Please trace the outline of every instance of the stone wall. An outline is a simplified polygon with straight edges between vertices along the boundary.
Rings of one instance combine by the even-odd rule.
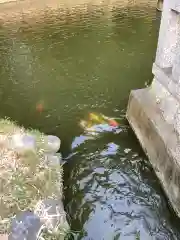
[[[127,113],[127,117],[139,140],[142,146],[149,158],[156,173],[159,178],[166,193],[176,213],[180,216],[180,2],[177,0],[164,0],[164,2],[157,49],[155,62],[154,62],[152,70],[154,78],[150,87],[148,88],[131,92]]]

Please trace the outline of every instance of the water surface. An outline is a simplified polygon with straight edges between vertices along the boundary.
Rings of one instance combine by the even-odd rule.
[[[48,134],[55,134],[62,139],[62,148],[63,156],[69,160],[64,167],[65,205],[70,223],[76,239],[91,240],[109,240],[113,239],[130,240],[138,239],[163,240],[180,239],[180,233],[177,226],[180,222],[169,207],[166,198],[154,173],[125,119],[125,111],[130,90],[145,87],[152,79],[151,70],[156,48],[159,18],[154,8],[140,7],[113,8],[110,12],[96,7],[87,13],[77,12],[62,20],[59,14],[55,16],[47,15],[42,22],[35,25],[24,22],[0,29],[0,117],[8,116],[26,127],[36,128]],[[92,111],[101,112],[106,115],[118,118],[121,130],[119,134],[109,133],[103,133],[92,139],[85,139],[85,134],[79,126],[79,121]],[[44,110],[41,114],[35,110],[38,102],[43,104]]]

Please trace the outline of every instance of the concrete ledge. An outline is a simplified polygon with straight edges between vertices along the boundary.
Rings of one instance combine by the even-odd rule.
[[[145,152],[147,155],[157,175],[172,206],[179,217],[180,217],[180,157],[179,145],[180,147],[179,137],[172,126],[167,123],[164,119],[155,101],[149,93],[149,89],[136,90],[131,92],[127,112],[127,118]]]

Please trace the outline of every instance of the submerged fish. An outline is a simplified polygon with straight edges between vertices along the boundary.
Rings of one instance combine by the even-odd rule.
[[[102,132],[111,132],[115,129],[118,128],[119,124],[115,119],[107,117],[102,114],[90,113],[89,116],[90,117],[86,120],[81,120],[80,122],[80,126],[87,132],[94,134]]]
[[[97,123],[101,123],[101,124],[105,122],[105,119],[104,119],[102,114],[100,114],[90,113],[89,116],[89,121],[93,121]]]
[[[42,113],[44,110],[44,103],[42,102],[40,102],[36,104],[36,110],[38,113]]]
[[[103,120],[106,120],[110,126],[114,127],[118,127],[119,125],[119,124],[115,119],[108,117],[104,115],[101,116],[105,119]]]
[[[109,125],[113,127],[118,127],[119,125],[116,120],[112,119],[109,120]]]

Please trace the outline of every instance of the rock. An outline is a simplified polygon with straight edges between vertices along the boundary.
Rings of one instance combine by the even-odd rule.
[[[0,134],[0,147],[6,147],[8,144],[8,137],[4,134]]]
[[[51,166],[58,165],[62,164],[62,155],[59,153],[55,153],[57,154],[49,154],[45,155],[47,156],[47,164]]]
[[[69,229],[69,226],[67,222],[66,215],[63,204],[61,200],[49,199],[44,199],[46,200],[38,201],[40,202],[36,205],[35,210],[36,215],[41,219],[41,222],[43,222],[47,229],[51,231],[55,231],[58,228],[62,229],[63,231]]]
[[[10,144],[12,149],[13,149],[18,152],[32,151],[35,151],[36,145],[36,140],[34,136],[26,134],[14,134],[11,138],[11,142]]]
[[[13,220],[11,226],[11,232],[8,239],[11,240],[36,240],[38,237],[40,233],[41,228],[43,224],[42,222],[41,224],[40,218],[37,216],[32,212],[28,211],[26,211],[19,213]]]
[[[58,152],[59,148],[60,150],[61,141],[57,136],[51,135],[46,135],[44,141],[45,139],[45,144],[47,147],[46,151],[51,153],[55,153]]]

